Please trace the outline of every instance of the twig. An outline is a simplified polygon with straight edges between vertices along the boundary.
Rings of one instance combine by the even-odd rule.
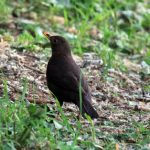
[[[24,55],[35,59],[38,60],[40,60],[40,58],[36,56],[26,53],[23,53]]]
[[[43,104],[54,104],[54,102],[52,101],[43,100],[37,99],[36,100],[32,98],[28,97],[26,98],[30,103]]]
[[[136,97],[137,100],[146,102],[146,103],[150,102],[150,98],[148,97]]]
[[[126,99],[134,100],[132,99],[140,101],[147,103],[150,102],[150,98],[149,97],[145,97],[136,95],[131,95],[127,94],[129,95],[123,93],[119,93],[123,95],[121,96],[128,98]]]
[[[41,71],[31,67],[24,64],[25,67],[36,72],[40,74],[46,74]]]
[[[127,109],[131,109],[137,111],[146,111],[150,112],[150,108],[148,108],[141,106],[136,105],[132,106],[126,106],[128,105],[124,106],[119,106],[122,108]]]

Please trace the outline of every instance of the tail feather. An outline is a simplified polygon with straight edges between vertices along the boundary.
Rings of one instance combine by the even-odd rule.
[[[97,118],[99,118],[99,115],[98,114],[91,104],[88,100],[84,101],[83,100],[82,114],[85,119],[85,113],[91,117],[92,119]],[[80,108],[80,107],[79,106],[79,108]]]

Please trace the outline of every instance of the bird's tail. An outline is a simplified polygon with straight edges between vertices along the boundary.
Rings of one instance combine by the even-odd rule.
[[[82,113],[82,115],[85,119],[85,114],[89,115],[92,119],[97,118],[99,118],[99,116],[95,109],[93,107],[91,103],[89,102],[91,101],[86,100],[84,102],[83,100],[82,111],[81,109]],[[80,108],[80,107],[79,106],[79,108]]]

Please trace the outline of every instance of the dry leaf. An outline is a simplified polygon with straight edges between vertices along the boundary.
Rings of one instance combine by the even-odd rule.
[[[141,71],[141,66],[138,64],[136,64],[132,62],[128,59],[124,59],[123,61],[125,66],[130,70],[132,71],[139,72]]]
[[[53,16],[52,19],[53,22],[56,23],[61,24],[59,25],[64,25],[65,24],[65,20],[64,17],[60,16]]]
[[[74,26],[72,27],[67,28],[67,31],[70,33],[77,34],[79,32],[77,30]]]

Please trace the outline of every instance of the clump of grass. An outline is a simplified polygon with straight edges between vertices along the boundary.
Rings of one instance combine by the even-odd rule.
[[[18,36],[16,42],[19,44],[26,46],[30,44],[30,43],[34,41],[34,39],[30,33],[26,31],[23,32],[23,33]]]
[[[42,42],[44,41],[44,38],[40,38],[42,37],[36,34],[35,33],[35,37],[32,36],[28,31],[24,31],[23,33],[18,36],[15,42],[12,43],[15,45],[17,45],[18,48],[16,49],[19,49],[29,51],[38,51],[42,49],[35,43]]]
[[[11,11],[10,8],[6,2],[8,1],[6,0],[1,0],[0,3],[0,23],[2,23],[4,21],[8,21],[7,18],[8,20],[8,16],[9,16]]]
[[[11,100],[8,93],[8,88],[7,83],[8,82],[4,81],[4,93],[0,100],[0,107],[1,105],[0,114],[1,119],[0,124],[0,143],[1,149],[30,148],[34,147],[35,148],[62,149],[80,149],[78,145],[81,147],[86,147],[88,148],[95,147],[93,143],[95,141],[96,135],[94,128],[94,124],[90,118],[89,119],[92,126],[88,128],[88,134],[82,130],[82,125],[79,120],[73,116],[71,117],[75,123],[73,126],[65,115],[62,108],[56,99],[57,109],[60,115],[60,120],[50,116],[56,116],[56,110],[52,110],[48,113],[46,107],[41,107],[35,104],[30,104],[26,103],[25,99],[25,95],[28,89],[27,86],[27,81],[23,79],[23,92],[14,103]],[[80,138],[86,136],[86,142],[81,143]],[[90,137],[92,137],[92,141],[90,141]]]

